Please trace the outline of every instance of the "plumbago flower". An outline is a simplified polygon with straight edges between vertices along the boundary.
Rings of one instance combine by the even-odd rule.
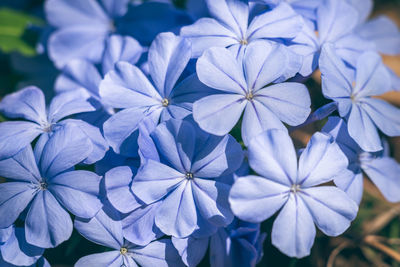
[[[239,178],[234,184],[230,192],[229,199],[233,213],[241,220],[258,223],[267,219],[282,208],[273,225],[272,232],[272,243],[286,255],[299,258],[309,255],[316,234],[314,222],[322,232],[330,236],[336,236],[342,234],[349,226],[351,221],[356,217],[358,206],[346,193],[334,186],[317,186],[332,180],[346,170],[348,162],[345,156],[331,136],[317,132],[312,137],[309,143],[300,156],[298,164],[295,148],[288,132],[277,129],[273,129],[265,132],[252,139],[249,145],[249,162],[252,169],[263,177],[251,175]]]
[[[211,47],[230,47],[235,53],[235,55],[239,55],[246,46],[251,43],[258,40],[289,39],[294,38],[301,30],[303,23],[301,16],[297,14],[288,4],[284,3],[270,11],[264,13],[255,17],[249,21],[250,13],[249,6],[247,1],[237,0],[206,0],[209,11],[212,18],[202,18],[192,25],[181,28],[181,36],[189,39],[192,44],[192,57],[200,57],[204,51]]]
[[[75,265],[77,267],[95,266],[104,267],[118,267],[122,266],[129,267],[136,267],[141,266],[145,267],[160,266],[184,266],[176,250],[172,244],[170,239],[164,239],[156,240],[145,246],[139,246],[124,239],[120,215],[113,210],[106,207],[103,210],[99,211],[97,215],[89,221],[78,218],[75,221],[75,227],[84,237],[93,242],[112,249],[112,251],[86,256],[80,259]]]
[[[40,267],[50,267],[50,266],[46,259],[42,257],[44,249],[32,245],[26,242],[25,236],[25,232],[24,228],[16,227],[12,225],[4,229],[0,229],[0,265],[3,267],[21,266]]]
[[[244,143],[248,144],[251,138],[268,129],[275,128],[286,129],[282,121],[293,126],[298,125],[305,121],[310,113],[311,100],[307,89],[303,84],[290,82],[268,85],[282,76],[287,70],[288,54],[283,46],[265,41],[258,41],[247,46],[243,59],[236,59],[232,52],[224,48],[210,48],[200,57],[197,63],[197,74],[201,82],[220,91],[205,97],[195,102],[193,106],[193,117],[203,130],[216,135],[225,135],[235,126],[244,111],[242,126],[242,136]]]
[[[105,46],[106,41],[110,34],[116,31],[123,15],[127,12],[129,0],[121,0],[117,1],[103,0],[47,0],[45,4],[46,18],[50,25],[56,28],[56,32],[52,33],[48,41],[49,56],[59,68],[63,66],[69,61],[77,58],[86,59],[95,63],[100,62]]]
[[[172,237],[172,242],[178,251],[185,265],[190,267],[198,265],[203,258],[207,251],[208,245],[210,246],[210,266],[214,267],[223,266],[227,267],[242,266],[254,266],[262,259],[262,246],[266,236],[266,234],[260,234],[260,224],[249,223],[235,219],[230,225],[225,228],[220,228],[212,237],[200,238],[191,237],[180,239]]]
[[[77,125],[65,125],[55,132],[44,146],[36,146],[34,153],[30,145],[13,157],[0,162],[0,176],[10,179],[10,182],[0,184],[0,213],[8,216],[0,216],[0,228],[9,227],[26,209],[25,228],[25,235],[27,243],[44,248],[55,247],[69,238],[72,232],[72,222],[67,210],[77,216],[84,218],[92,218],[102,207],[99,197],[100,177],[93,172],[85,171],[74,171],[73,167],[87,158],[92,149],[92,144],[85,134],[75,129]]]
[[[13,156],[29,145],[36,138],[40,136],[38,143],[43,146],[50,136],[57,131],[62,125],[73,124],[79,126],[70,128],[76,130],[78,135],[85,134],[92,144],[92,148],[91,152],[85,160],[85,164],[91,164],[103,158],[105,153],[108,149],[108,145],[101,134],[98,128],[91,125],[83,121],[71,119],[61,120],[64,118],[78,113],[94,111],[94,107],[88,102],[89,95],[83,90],[78,90],[61,94],[53,98],[47,110],[46,108],[44,96],[41,90],[35,87],[27,87],[17,92],[4,97],[0,103],[0,111],[9,118],[23,118],[28,121],[8,121],[0,123],[0,160],[8,158]]]
[[[400,172],[400,164],[394,159],[389,156],[389,150],[387,146],[383,151],[372,153],[363,151],[351,137],[349,136],[346,122],[338,117],[330,117],[326,125],[324,126],[323,131],[327,132],[333,136],[335,140],[347,157],[349,161],[349,166],[348,168],[350,171],[347,176],[344,175],[334,179],[334,181],[337,186],[342,189],[354,200],[360,204],[363,192],[363,173],[365,173],[379,189],[387,200],[391,202],[400,202],[400,180],[398,176]]]
[[[234,138],[228,135],[221,137],[210,135],[197,128],[191,122],[172,119],[161,124],[152,132],[151,136],[159,155],[159,161],[148,159],[139,170],[132,183],[131,188],[134,194],[142,201],[147,204],[161,202],[155,214],[155,224],[165,234],[180,238],[186,237],[196,232],[197,236],[206,235],[215,232],[217,227],[222,227],[230,224],[233,218],[227,199],[230,187],[221,177],[231,174],[239,168],[243,159],[243,155],[241,147]]]
[[[144,50],[136,40],[127,36],[123,37],[118,35],[113,35],[107,40],[105,50],[102,59],[101,64],[96,65],[89,61],[81,59],[72,60],[65,65],[61,73],[57,78],[54,88],[57,93],[62,93],[67,91],[84,89],[89,93],[91,102],[97,111],[79,115],[80,117],[94,125],[102,126],[104,122],[113,114],[115,113],[113,109],[102,102],[99,92],[99,87],[100,83],[108,71],[114,69],[115,63],[121,61],[129,62],[131,64],[136,64],[139,60]]]
[[[390,75],[382,63],[379,55],[372,52],[367,52],[360,56],[358,61],[355,75],[348,69],[335,53],[331,46],[325,45],[320,60],[320,68],[322,75],[322,89],[324,96],[334,101],[337,105],[340,116],[344,118],[347,122],[349,134],[354,140],[364,151],[373,152],[379,151],[383,149],[379,135],[378,129],[388,136],[400,136],[400,109],[399,109],[384,101],[373,97],[383,94],[391,89]]]
[[[191,114],[191,103],[208,92],[195,76],[191,76],[182,81],[177,82],[190,59],[190,45],[188,41],[171,33],[161,33],[154,41],[149,50],[149,70],[152,82],[143,73],[139,68],[126,62],[118,62],[115,68],[106,75],[100,86],[100,95],[103,103],[111,107],[121,110],[105,122],[103,128],[105,138],[116,153],[120,153],[128,156],[135,151],[129,146],[138,129],[140,123],[145,117],[150,117],[157,123],[172,118],[181,119]]]

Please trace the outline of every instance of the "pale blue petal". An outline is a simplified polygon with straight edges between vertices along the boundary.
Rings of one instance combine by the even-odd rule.
[[[373,8],[373,4],[374,4],[373,0],[347,0],[347,2],[351,4],[357,11],[359,15],[359,22],[360,24],[366,21],[372,12]]]
[[[379,189],[387,200],[391,202],[400,202],[400,180],[399,175],[400,171],[400,167],[399,163],[395,160],[391,158],[387,157],[381,157],[383,158],[378,158],[361,162],[362,169],[367,175],[374,183]]]
[[[234,216],[233,216],[228,200],[230,185],[211,180],[194,178],[192,185],[193,195],[198,210],[201,215],[202,216],[216,226],[220,226],[221,227],[226,226],[232,222]]]
[[[63,209],[52,194],[47,190],[45,191],[41,191],[36,195],[28,212],[25,223],[26,237],[27,242],[38,247],[48,248],[52,248],[57,246],[63,242],[69,239],[72,233],[73,227],[70,216],[67,211]]]
[[[237,37],[233,31],[214,19],[210,18],[200,18],[197,22],[192,25],[183,27],[180,32],[181,36],[187,38],[192,44],[192,57],[198,58],[202,55],[204,51],[211,47],[228,47],[234,44],[238,44],[240,40],[237,39]]]
[[[201,82],[212,88],[231,93],[241,94],[245,95],[247,91],[247,83],[246,83],[242,67],[236,59],[233,53],[227,49],[219,47],[214,47],[209,49],[198,59],[196,67],[198,77]]]
[[[248,147],[249,149],[249,161],[251,168],[257,172],[260,175],[270,180],[288,187],[295,183],[297,175],[297,155],[292,141],[287,131],[274,129],[265,132],[252,139]]]
[[[152,160],[148,160],[141,169],[139,169],[138,173],[135,177],[132,183],[132,190],[135,195],[141,200],[148,204],[152,203],[159,200],[178,187],[180,183],[185,180],[185,174],[181,173],[170,167],[161,163]]]
[[[177,81],[191,58],[191,44],[186,40],[169,32],[159,34],[153,42],[149,50],[148,60],[149,62],[149,71],[156,88],[158,89],[159,93],[165,97],[169,97]]]
[[[108,105],[115,108],[149,107],[155,105],[162,106],[161,102],[162,98],[147,78],[139,68],[127,62],[119,62],[115,65],[115,69],[110,71],[105,77],[103,81],[100,84],[100,95],[103,102]]]
[[[198,265],[204,257],[207,251],[209,238],[201,238],[199,239],[190,237],[188,238],[180,239],[172,237],[171,241],[181,257],[186,266],[190,267],[194,267]]]
[[[348,128],[349,134],[360,147],[364,150],[370,152],[374,152],[379,151],[383,149],[379,135],[375,125],[368,113],[361,107],[353,103],[351,112],[348,121]]]
[[[138,41],[133,38],[129,36],[112,35],[107,41],[106,48],[102,60],[102,72],[105,76],[110,70],[114,69],[115,64],[119,61],[123,61],[127,62],[131,64],[136,64],[139,60],[141,56],[145,49],[140,45]],[[113,3],[117,3],[119,1],[112,1]]]
[[[321,184],[333,180],[336,175],[347,168],[348,164],[348,161],[345,155],[332,137],[328,134],[317,132],[312,137],[307,146],[301,155],[299,161],[298,178],[297,183],[305,187],[309,187]]]
[[[35,195],[35,190],[32,184],[28,182],[9,182],[0,184],[0,192],[2,192],[0,195],[0,211],[3,216],[0,217],[0,228],[4,228],[8,227],[16,221],[19,216],[25,209],[34,197]]]
[[[128,240],[133,243],[141,246],[145,246],[155,239],[159,238],[164,235],[155,224],[155,215],[157,214],[158,208],[162,202],[161,201],[145,206],[145,205],[135,210],[122,219],[123,231],[124,237]]]
[[[8,121],[0,123],[0,160],[12,157],[31,143],[36,137],[42,133],[42,129],[40,129],[40,126],[35,123],[30,122],[18,121]]]
[[[170,235],[179,238],[183,238],[190,235],[198,228],[197,221],[198,216],[195,202],[192,191],[192,185],[190,181],[184,181],[173,191],[165,198],[159,208],[155,218],[155,223],[165,235]]]
[[[119,217],[117,212],[112,212],[110,217],[104,210],[100,210],[91,220],[87,220],[78,218],[75,219],[74,226],[79,232],[83,236],[90,241],[100,245],[118,250],[124,245],[124,239],[122,229],[122,225]]]
[[[13,157],[2,161],[0,161],[0,176],[3,177],[14,180],[29,182],[36,182],[40,180],[41,176],[38,169],[32,149],[30,145],[29,145]]]
[[[285,204],[288,199],[288,195],[290,191],[289,187],[275,182],[266,178],[255,176],[245,176],[237,179],[232,188],[229,195],[229,200],[233,213],[242,220],[250,222],[261,222],[267,219],[273,215]]]
[[[77,267],[86,267],[90,266],[107,267],[121,267],[123,263],[124,260],[120,253],[119,249],[118,251],[112,251],[94,254],[83,257],[76,262],[74,266]],[[132,266],[135,267],[137,266]]]
[[[103,7],[109,16],[114,17],[118,17],[122,16],[126,13],[128,8],[129,0],[121,0],[117,1],[111,0],[102,0],[99,2],[101,2]]]
[[[243,159],[243,153],[240,144],[231,136],[230,135],[223,137],[210,136],[204,146],[203,146],[196,152],[191,170],[195,175],[196,177],[209,178],[214,178],[230,174],[235,171],[241,166]]]
[[[270,11],[264,13],[254,18],[249,26],[247,35],[249,41],[256,39],[279,38],[294,38],[301,30],[303,26],[303,21],[300,15],[298,15],[287,3],[283,3],[278,6]]]
[[[58,121],[65,117],[75,114],[94,111],[96,110],[88,100],[90,97],[89,93],[83,89],[78,89],[59,94],[53,98],[49,108],[48,117],[50,124]]]
[[[313,222],[313,218],[302,199],[291,194],[289,200],[283,208],[274,222],[271,235],[272,240],[272,244],[285,254],[291,257],[301,258],[309,255],[316,233],[315,227]]]
[[[82,132],[78,126],[71,124],[67,124],[57,130],[50,138],[44,147],[40,162],[40,167],[41,173],[44,177],[49,179],[81,162],[88,157],[92,150],[92,144],[85,134]]]
[[[301,197],[308,207],[318,228],[327,235],[332,236],[337,236],[343,233],[350,225],[351,221],[355,219],[358,211],[358,206],[346,193],[336,187],[328,186],[317,187],[304,189],[301,194]]]
[[[143,266],[152,266],[167,267],[171,266],[178,267],[183,267],[185,266],[182,261],[177,251],[169,239],[160,239],[162,240],[155,241],[144,247],[137,247],[133,248],[133,258],[137,263],[138,265]]]
[[[195,120],[204,131],[221,136],[227,134],[236,124],[240,118],[246,105],[245,99],[243,95],[233,94],[218,94],[205,97],[197,101],[193,105],[193,116]]]
[[[80,170],[78,171],[73,171],[60,174],[55,177],[48,180],[48,189],[65,208],[75,215],[82,218],[93,218],[102,206],[100,199],[100,183],[101,177],[94,173],[88,171]]]
[[[47,121],[45,100],[43,92],[37,87],[31,86],[32,87],[27,87],[16,92],[8,95],[3,98],[0,103],[0,111],[6,116],[10,118],[24,118],[31,121],[36,122],[40,124]]]

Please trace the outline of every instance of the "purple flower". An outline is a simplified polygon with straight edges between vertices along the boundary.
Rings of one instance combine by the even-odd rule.
[[[211,47],[228,47],[234,51],[236,55],[240,54],[243,49],[246,45],[258,40],[290,39],[295,37],[304,25],[301,16],[296,14],[292,8],[284,2],[272,10],[264,13],[255,17],[249,21],[250,11],[247,1],[239,0],[206,0],[209,11],[212,18],[202,18],[192,25],[181,28],[181,36],[189,39],[192,43],[192,57],[200,57],[204,51]]]
[[[290,82],[268,85],[277,80],[293,76],[296,71],[290,65],[290,54],[284,46],[266,41],[260,41],[249,44],[242,59],[236,59],[232,52],[224,48],[212,48],[206,51],[199,59],[197,63],[197,74],[201,82],[212,88],[217,88],[218,92],[205,97],[195,102],[193,106],[193,117],[203,130],[216,135],[225,135],[235,126],[244,111],[242,126],[242,137],[245,144],[249,142],[251,138],[264,131],[273,128],[286,129],[282,121],[292,126],[298,125],[306,120],[310,112],[311,101],[307,89],[303,84]]]
[[[299,258],[309,255],[316,233],[314,222],[323,233],[332,236],[336,236],[341,234],[349,227],[350,223],[356,216],[358,209],[356,203],[352,200],[341,190],[332,186],[317,186],[332,180],[347,168],[348,162],[345,156],[337,144],[333,141],[331,136],[317,132],[313,136],[297,162],[297,156],[292,141],[286,131],[276,129],[267,131],[252,139],[249,145],[249,165],[262,177],[252,175],[239,178],[231,188],[229,199],[233,213],[241,220],[257,223],[266,220],[279,210],[281,210],[273,225],[272,234],[272,243],[286,255]]]
[[[196,231],[198,235],[207,233],[214,228],[228,225],[233,219],[227,198],[231,186],[223,181],[223,176],[230,174],[239,168],[243,159],[242,151],[240,146],[230,135],[219,137],[210,135],[202,131],[187,121],[181,121],[172,119],[160,125],[150,134],[159,154],[160,162],[149,158],[139,170],[132,183],[132,191],[140,200],[147,204],[161,201],[155,216],[155,224],[165,234],[180,238],[187,237]]]
[[[383,64],[379,55],[372,52],[368,52],[359,57],[355,75],[348,69],[335,53],[333,47],[325,44],[320,60],[320,67],[322,74],[322,88],[324,96],[331,99],[337,104],[339,113],[347,121],[349,134],[354,140],[364,151],[375,152],[383,149],[379,135],[378,129],[388,136],[396,136],[400,135],[400,109],[399,109],[384,101],[373,97],[383,94],[391,89],[390,76]]]
[[[84,237],[93,242],[112,249],[113,250],[107,252],[89,255],[82,258],[75,264],[76,267],[97,266],[117,267],[124,266],[128,267],[149,266],[184,266],[177,252],[171,242],[171,240],[165,239],[156,240],[145,246],[141,246],[131,243],[124,239],[121,221],[119,215],[114,211],[107,208],[102,210],[93,218],[89,222],[78,218],[75,221],[75,227]]]
[[[16,220],[23,211],[27,210],[25,221],[25,235],[27,243],[44,248],[54,247],[69,238],[72,232],[72,222],[67,210],[78,217],[89,218],[94,216],[102,206],[99,197],[100,177],[93,172],[85,171],[74,171],[72,167],[87,158],[92,149],[92,143],[83,132],[75,130],[76,125],[65,125],[54,133],[44,146],[36,145],[34,153],[30,145],[13,157],[0,162],[0,176],[10,179],[11,181],[0,185],[0,213],[8,216],[0,216],[0,228],[8,227]]]
[[[373,153],[363,151],[351,137],[349,136],[346,122],[338,117],[330,117],[323,130],[333,136],[338,144],[349,160],[349,172],[345,175],[340,176],[334,180],[336,185],[347,193],[352,199],[358,203],[361,202],[363,191],[363,173],[365,173],[378,188],[386,199],[391,202],[400,202],[400,180],[398,176],[400,172],[400,164],[394,159],[389,156],[389,150],[386,146],[386,149],[382,151]]]
[[[64,118],[79,113],[93,111],[94,107],[88,102],[89,95],[83,90],[78,90],[61,94],[53,98],[47,110],[46,108],[44,96],[41,90],[35,87],[27,87],[17,92],[4,97],[0,103],[0,111],[9,118],[22,118],[28,121],[8,121],[0,123],[0,160],[8,158],[13,156],[31,143],[36,137],[40,136],[38,143],[45,144],[49,137],[62,126],[68,124],[73,124],[79,127],[70,128],[77,131],[86,135],[92,142],[92,150],[85,161],[88,165],[102,159],[108,147],[98,128],[79,120],[70,119],[62,120]]]
[[[149,67],[151,80],[137,67],[125,62],[120,62],[116,64],[115,70],[110,71],[105,77],[100,86],[100,94],[102,103],[114,108],[121,110],[105,122],[103,127],[105,137],[116,153],[120,153],[127,156],[131,156],[132,150],[128,147],[131,143],[129,137],[137,131],[140,123],[144,118],[149,117],[156,123],[167,120],[171,118],[183,118],[191,114],[192,101],[193,102],[200,97],[197,95],[203,95],[207,92],[201,84],[195,76],[191,76],[182,81],[178,80],[190,59],[190,46],[189,42],[171,33],[161,33],[154,41],[149,51]]]

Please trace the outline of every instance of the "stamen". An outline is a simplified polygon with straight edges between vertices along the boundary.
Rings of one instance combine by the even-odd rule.
[[[248,41],[246,39],[242,39],[241,41],[240,39],[240,44],[243,45],[248,45]]]
[[[186,179],[191,180],[194,178],[194,177],[193,173],[186,173]]]
[[[251,91],[247,93],[245,97],[248,101],[252,101],[254,97],[253,93],[251,92],[253,91]]]
[[[45,181],[41,181],[43,182],[40,182],[39,187],[39,189],[43,191],[46,190],[47,190],[48,186],[48,185]]]
[[[300,185],[295,184],[293,185],[292,185],[290,190],[292,193],[296,193],[300,191],[301,191]]]
[[[164,98],[161,102],[163,107],[167,107],[169,104],[169,100],[166,98]]]
[[[120,249],[120,253],[121,255],[125,255],[128,251],[128,249],[124,247],[121,247]]]

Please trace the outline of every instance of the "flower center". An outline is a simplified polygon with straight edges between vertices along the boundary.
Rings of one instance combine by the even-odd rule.
[[[47,182],[43,181],[41,183],[40,181],[39,188],[39,189],[43,191],[47,190],[48,186]]]
[[[166,98],[164,98],[161,102],[163,107],[167,107],[169,104],[169,100]]]
[[[248,41],[246,39],[242,39],[242,41],[241,39],[239,43],[242,45],[248,45]]]
[[[185,177],[187,178],[185,179],[192,180],[194,179],[194,177],[193,173],[187,172],[189,173],[186,173]]]
[[[300,191],[301,190],[300,185],[294,184],[293,184],[290,189],[290,190],[292,193],[296,193]]]
[[[125,255],[128,251],[128,249],[124,247],[121,247],[120,249],[120,253],[121,255]]]
[[[251,90],[250,92],[246,93],[246,94],[245,98],[249,101],[252,101],[254,97],[254,96]]]
[[[45,132],[49,133],[53,131],[53,128],[54,124],[52,123],[47,123],[43,125],[42,126],[42,130]]]

